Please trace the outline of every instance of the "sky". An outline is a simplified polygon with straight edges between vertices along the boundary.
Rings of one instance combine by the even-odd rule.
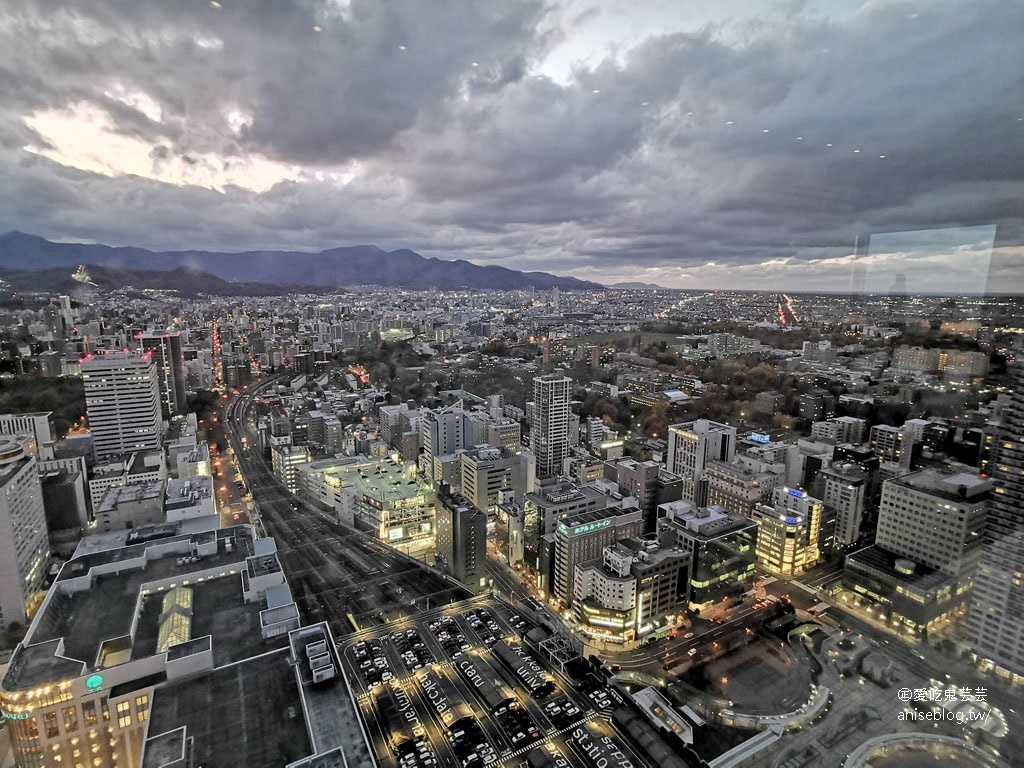
[[[943,293],[970,284],[1024,292],[1024,69],[1020,52],[1024,7],[1018,0],[715,0],[569,0],[326,0],[78,0],[74,3],[5,0],[0,9],[0,182],[0,231],[19,230],[54,239],[175,250],[323,249],[359,243],[611,283],[636,280],[670,287],[842,290],[850,285],[857,260],[874,276],[894,274],[915,261],[914,290]]]

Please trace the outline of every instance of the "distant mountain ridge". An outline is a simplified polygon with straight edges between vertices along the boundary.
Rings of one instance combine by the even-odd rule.
[[[142,270],[87,264],[83,266],[89,283],[103,290],[117,290],[127,288],[142,290],[173,290],[185,296],[195,296],[201,294],[224,296],[273,296],[300,293],[323,293],[328,287],[290,283],[280,284],[247,281],[231,282],[194,268],[185,266],[167,270]],[[0,261],[0,277],[16,292],[45,292],[74,294],[81,283],[75,280],[70,267],[55,267],[36,270],[8,269]]]
[[[610,284],[605,287],[614,289],[633,290],[671,290],[657,284],[638,282],[620,282],[618,283]]]
[[[414,289],[457,288],[510,290],[521,289],[601,289],[599,284],[542,272],[522,272],[498,266],[480,266],[464,260],[449,261],[424,257],[408,248],[389,252],[370,245],[333,248],[316,253],[288,251],[254,251],[239,253],[200,251],[157,252],[135,247],[114,247],[98,244],[58,243],[20,232],[11,232],[0,236],[0,266],[10,270],[35,271],[61,267],[72,268],[80,264],[152,272],[163,272],[181,268],[203,271],[228,282],[291,284],[339,287],[370,284]]]

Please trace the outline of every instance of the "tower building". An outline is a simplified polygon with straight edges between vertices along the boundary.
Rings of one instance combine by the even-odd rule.
[[[1024,367],[1017,366],[1014,375],[1014,386],[1009,405],[1002,411],[993,448],[992,475],[995,489],[990,501],[981,562],[975,577],[972,606],[968,622],[968,638],[982,661],[1019,683],[1024,682]]]
[[[542,376],[534,380],[534,399],[529,405],[531,449],[536,457],[537,476],[542,478],[551,477],[559,472],[570,446],[570,404],[572,379],[558,372]]]
[[[114,352],[103,355],[87,356],[81,363],[88,418],[97,458],[101,459],[135,451],[158,449],[161,444],[161,421],[160,398],[156,367],[150,355]]]
[[[144,352],[150,353],[156,368],[160,397],[161,411],[163,419],[168,420],[173,416],[183,413],[186,408],[186,384],[181,345],[181,332],[172,333],[146,333],[139,338]]]

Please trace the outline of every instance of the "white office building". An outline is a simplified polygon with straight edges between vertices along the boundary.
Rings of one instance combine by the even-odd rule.
[[[114,352],[103,355],[88,356],[81,364],[89,424],[93,439],[97,458],[101,459],[142,450],[160,449],[162,430],[160,399],[156,367],[149,355]]]
[[[682,500],[701,506],[707,505],[707,498],[700,499],[699,484],[707,464],[712,461],[731,462],[735,455],[737,434],[735,427],[705,419],[699,419],[694,421],[670,425],[668,433],[667,467],[670,472],[682,478]]]

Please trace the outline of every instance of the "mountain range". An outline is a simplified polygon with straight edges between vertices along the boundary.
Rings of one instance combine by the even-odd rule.
[[[609,288],[628,290],[669,290],[657,284],[640,282],[620,282],[605,286]]]
[[[205,273],[233,285],[246,284],[255,292],[261,290],[253,284],[303,286],[344,287],[369,284],[414,289],[495,289],[500,290],[535,289],[601,289],[600,284],[539,272],[522,272],[498,266],[480,266],[468,261],[427,258],[411,250],[385,251],[371,244],[334,248],[315,253],[288,251],[252,251],[240,253],[201,251],[178,251],[158,252],[136,247],[113,247],[100,244],[60,243],[20,232],[11,232],[0,236],[0,268],[6,271],[5,278],[22,273],[74,268],[80,265],[92,265],[107,270],[106,277],[113,283],[120,279],[139,287],[173,287],[148,284],[160,280],[160,274],[183,269],[176,277],[168,275],[169,281],[178,282],[184,277],[192,285]],[[211,280],[209,293],[219,293],[232,288]],[[142,279],[132,272],[145,271],[146,286],[129,281]]]

